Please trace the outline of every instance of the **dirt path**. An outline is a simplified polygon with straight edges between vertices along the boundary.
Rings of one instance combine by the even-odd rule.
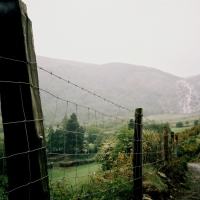
[[[188,179],[191,190],[191,191],[186,194],[181,198],[179,199],[184,200],[200,200],[200,164],[194,163],[190,163],[188,164],[189,168],[189,172]]]

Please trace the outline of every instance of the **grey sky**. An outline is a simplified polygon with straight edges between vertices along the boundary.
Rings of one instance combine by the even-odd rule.
[[[100,64],[111,62],[121,62],[153,67],[161,70],[181,77],[185,77],[200,74],[200,0],[58,0],[23,0],[27,7],[29,16],[32,21],[36,54],[49,57]]]

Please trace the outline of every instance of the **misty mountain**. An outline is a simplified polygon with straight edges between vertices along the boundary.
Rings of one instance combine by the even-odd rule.
[[[142,107],[146,116],[152,114],[175,113],[190,113],[200,111],[200,75],[186,78],[181,78],[168,73],[166,73],[156,69],[147,67],[121,63],[112,63],[100,65],[55,59],[45,57],[37,56],[37,60],[38,66],[43,68],[65,79],[107,99],[132,110],[135,110],[135,108]],[[40,69],[38,69],[40,85],[41,88],[59,97],[75,103],[101,111],[101,112],[119,116],[128,115],[130,116],[134,114],[126,111],[92,95],[83,90],[72,85]],[[68,108],[68,103],[60,100],[42,91],[41,90],[41,95],[44,117],[51,117],[53,121],[55,116],[58,118],[65,115],[64,114]],[[76,105],[71,105],[71,110]],[[83,112],[79,107],[79,112]]]

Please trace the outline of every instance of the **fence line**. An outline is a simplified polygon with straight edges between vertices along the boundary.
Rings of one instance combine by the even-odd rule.
[[[91,153],[89,147],[89,139],[86,137],[88,133],[78,129],[80,128],[78,123],[79,113],[78,115],[79,108],[84,108],[87,112],[87,123],[85,127],[88,128],[91,126],[91,117],[93,120],[95,125],[96,133],[88,134],[91,136],[99,136],[98,129],[101,123],[104,126],[107,119],[114,120],[113,130],[112,130],[105,134],[104,140],[108,140],[114,136],[117,136],[118,132],[118,121],[125,123],[126,121],[118,117],[119,112],[120,114],[120,109],[124,109],[144,118],[150,122],[155,123],[142,114],[141,114],[136,111],[129,110],[124,107],[106,99],[87,90],[50,72],[46,71],[50,74],[65,81],[66,82],[86,91],[91,94],[100,98],[109,103],[110,103],[119,108],[119,110],[116,116],[110,115],[97,110],[86,106],[80,105],[71,101],[66,100],[55,95],[50,92],[35,86],[30,83],[21,82],[5,81],[0,80],[0,83],[9,83],[22,85],[27,85],[34,89],[39,90],[46,93],[50,95],[56,99],[55,106],[55,111],[51,122],[47,131],[51,131],[50,127],[56,126],[55,121],[59,104],[58,100],[66,102],[66,111],[65,113],[68,120],[70,119],[69,112],[69,104],[72,104],[74,106],[73,110],[77,117],[77,121],[75,124],[75,130],[64,130],[57,128],[47,135],[49,136],[47,143],[50,142],[50,146],[44,147],[15,154],[8,156],[3,156],[0,160],[3,160],[3,164],[6,159],[7,159],[13,156],[17,156],[22,154],[26,154],[28,155],[33,152],[41,150],[48,150],[47,154],[48,158],[49,165],[49,175],[41,178],[34,181],[30,181],[26,184],[6,192],[6,196],[10,193],[23,187],[29,187],[29,185],[46,178],[50,177],[50,185],[54,186],[55,180],[54,182],[55,171],[60,169],[57,162],[56,166],[54,161],[51,167],[50,162],[51,164],[53,157],[63,156],[62,158],[65,163],[71,159],[70,156],[75,160],[74,164],[75,172],[73,176],[69,176],[67,171],[70,170],[63,166],[63,177],[59,179],[61,184],[65,179],[67,180],[74,179],[75,191],[76,195],[79,195],[77,191],[80,178],[87,177],[87,183],[90,183],[91,179],[90,178],[94,175],[92,170],[92,164],[90,164],[90,156],[96,155],[97,153]],[[142,161],[138,166],[136,161],[133,165],[125,168],[119,168],[119,170],[135,170],[144,168],[148,166],[155,166],[159,170],[165,166],[164,152],[162,139],[159,141],[153,142],[149,137],[144,139],[136,139],[133,141],[132,139],[128,139],[128,141],[137,144],[142,144],[147,143],[146,150],[143,146],[143,150],[138,152],[125,152],[124,155],[128,157],[133,153],[134,157],[139,155],[143,156]],[[110,196],[104,199],[114,198],[115,193],[118,193],[115,189],[120,187],[122,185],[135,182],[133,181],[141,180],[149,174],[147,173],[139,175],[139,177],[127,178],[132,180],[127,181],[122,184],[115,185],[101,191],[88,194],[84,194],[76,197],[79,198],[91,197],[105,192],[114,191],[109,194]],[[55,153],[52,148],[53,144],[52,137],[55,132],[59,130],[62,135],[63,144],[63,152],[59,153]],[[88,174],[84,175],[79,175],[79,162],[81,157],[84,157],[88,166],[87,165]],[[85,153],[79,153],[78,146],[78,137],[82,134],[87,144]],[[66,141],[67,134],[71,135],[74,146],[72,147],[74,148],[73,153],[66,153],[67,144]],[[24,123],[25,125],[30,122],[43,121],[43,119],[26,119],[26,116],[24,116],[25,119],[21,121],[7,122],[2,124]],[[37,65],[37,63],[33,63],[25,62],[18,60],[10,59],[0,56],[1,58],[17,62],[21,62],[26,64]],[[138,127],[142,127],[144,123],[137,123],[135,120],[134,126]],[[119,153],[109,153],[108,155],[112,157],[117,157]],[[111,143],[108,146],[108,152],[112,152],[113,148]],[[103,156],[106,157],[108,153],[98,153],[99,156]],[[66,126],[74,125],[74,123],[67,121]],[[140,131],[137,129],[135,129],[135,133],[138,137]],[[142,186],[137,187],[134,186],[135,190],[141,190]],[[109,172],[115,173],[110,167]],[[51,198],[53,199],[57,197],[52,194]],[[150,146],[156,147],[151,151]],[[103,176],[107,172],[101,172]],[[100,116],[96,116],[101,114],[101,120],[99,120]],[[103,127],[103,130],[106,131],[106,127]],[[91,112],[94,112],[92,117],[90,111]],[[43,70],[43,68],[38,67],[38,68]],[[30,174],[32,169],[29,169]],[[4,172],[4,179],[6,176]],[[113,124],[113,121],[109,122]],[[98,164],[98,169],[100,166]],[[67,183],[65,186],[67,187]]]
[[[152,164],[158,161],[148,155],[157,156],[153,152],[158,150],[156,147],[152,152],[149,147],[153,145],[153,142],[147,142],[147,149],[141,149],[144,141],[140,139],[131,140],[133,135],[132,125],[134,125],[136,137],[142,135],[142,123],[137,123],[135,119],[126,124],[119,116],[121,108],[135,114],[137,116],[146,117],[142,115],[92,92],[41,67],[37,66],[32,37],[31,23],[27,16],[25,7],[20,0],[15,3],[16,8],[14,14],[3,18],[3,28],[1,32],[2,40],[2,46],[0,54],[1,68],[6,76],[1,75],[1,101],[3,120],[3,126],[5,134],[5,142],[7,148],[8,146],[8,141],[12,140],[4,155],[4,148],[2,144],[2,173],[0,173],[0,178],[3,178],[4,184],[0,191],[2,199],[20,199],[35,200],[39,197],[48,200],[50,199],[49,192],[52,199],[86,199],[93,198],[116,199],[116,194],[120,196],[120,199],[129,199],[134,197],[133,188],[140,191],[140,199],[142,196],[142,185],[132,185],[138,180],[140,181],[147,174],[142,174],[140,170],[146,169],[142,162],[142,153],[147,152],[146,164]],[[58,111],[61,99],[54,95],[55,107],[49,126],[44,134],[43,119],[41,110],[39,91],[37,71],[39,69],[59,79],[104,101],[119,109],[115,116],[101,112],[100,113],[95,109],[84,106],[84,107],[72,102],[65,100],[66,104],[65,116],[60,127],[55,121],[58,117]],[[83,125],[79,124],[81,116],[82,108],[86,111],[87,122],[83,121]],[[137,155],[140,159],[140,162],[131,162]],[[3,95],[6,96],[12,109],[10,109]],[[12,36],[12,40],[10,40],[10,34],[14,31],[18,34]],[[91,163],[94,158],[94,154],[99,163]],[[139,170],[137,178],[133,172]],[[13,102],[10,102],[14,95],[17,96]],[[67,164],[72,164],[72,161],[74,166],[66,167]],[[15,146],[16,150],[10,149],[11,146]],[[47,156],[49,170],[47,167],[46,157]],[[123,129],[119,129],[121,125],[124,125]],[[48,179],[50,183],[51,190],[49,191],[49,184]],[[9,180],[9,185],[7,185],[7,177]],[[13,157],[15,162],[10,162]],[[6,59],[9,62],[1,62]],[[45,142],[45,134],[48,138]],[[139,146],[138,150],[134,142]],[[7,110],[3,107],[7,105]],[[29,83],[25,83],[27,79]],[[58,183],[56,179],[60,180]]]

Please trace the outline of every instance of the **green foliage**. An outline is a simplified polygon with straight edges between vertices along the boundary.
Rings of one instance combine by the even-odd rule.
[[[129,131],[130,129],[134,129],[134,120],[132,119],[130,119],[128,126]]]
[[[171,160],[166,166],[166,170],[165,172],[168,177],[172,180],[177,183],[181,183],[180,182],[184,183],[186,179],[186,174],[188,170],[187,161],[183,158],[178,158]]]
[[[96,153],[97,151],[97,149],[101,144],[104,137],[104,133],[102,129],[103,128],[100,128],[96,125],[94,124],[89,125],[91,126],[86,127],[85,137],[85,141],[87,141],[88,145],[89,150],[90,148],[90,152]],[[92,150],[91,148],[92,146]]]
[[[185,121],[185,123],[188,127],[189,124],[189,121]]]
[[[163,196],[167,196],[168,190],[168,186],[161,178],[158,174],[154,167],[150,165],[146,165],[148,166],[143,167],[143,183],[144,191],[146,191],[146,193],[150,195],[152,199],[162,199]]]
[[[105,172],[105,170],[109,170],[112,166],[112,160],[113,158],[111,157],[115,156],[117,156],[112,153],[112,152],[115,148],[116,144],[116,141],[105,141],[102,146],[98,152],[96,156],[96,161],[101,163],[102,164],[102,168]]]
[[[56,130],[55,130],[51,127],[50,126],[48,130],[47,143],[47,148],[49,152],[66,153],[72,154],[77,153],[82,151],[84,146],[83,144],[84,140],[84,130],[82,126],[80,126],[75,113],[72,113],[72,114],[68,120],[67,121],[66,115],[64,118],[62,122],[62,126],[59,128],[58,126]]]
[[[133,145],[132,140],[133,142],[133,130],[129,129],[128,130],[126,126],[124,126],[124,128],[123,126],[118,134],[117,133],[116,140],[117,138],[116,149],[115,147],[114,152],[115,154],[119,152],[123,152],[124,151],[126,153],[130,153]]]
[[[55,183],[51,185],[51,195],[54,199],[65,200],[72,200],[70,199],[79,200],[77,199],[86,200],[104,200],[108,199],[113,200],[124,200],[131,199],[132,196],[133,198],[133,189],[132,184],[129,184],[130,180],[126,176],[114,177],[107,173],[103,173],[105,174],[97,174],[91,178],[90,183],[81,184],[74,187],[67,184],[67,180],[63,180]]]
[[[90,143],[95,143],[95,142],[97,138],[100,134],[101,133],[101,129],[99,128],[94,124],[90,125],[89,128],[88,126],[86,130],[87,136],[87,141]]]
[[[197,125],[178,134],[179,138],[179,143],[178,156],[182,156],[188,161],[195,159],[197,156],[198,158],[198,154],[200,154],[200,139],[199,141],[200,135],[200,125]]]
[[[117,135],[108,140],[104,141],[96,157],[96,158],[102,165],[102,171],[97,171],[86,184],[85,182],[79,183],[78,182],[74,185],[70,185],[68,177],[67,178],[67,182],[64,178],[61,182],[54,182],[51,186],[51,195],[55,199],[95,199],[105,199],[118,200],[133,199],[133,182],[132,150],[133,130],[131,129],[129,130],[127,126],[122,127]],[[152,192],[155,196],[154,200],[160,198],[169,193],[167,184],[162,179],[158,174],[154,167],[146,164],[143,168],[143,172],[144,176],[143,183],[144,190],[150,194]],[[182,161],[169,161],[172,163],[167,166],[167,172],[171,178],[176,172],[176,174],[175,178],[178,178],[178,180],[183,180],[178,176],[185,175],[185,171],[187,167],[186,162],[180,159],[178,159]],[[143,133],[145,140],[142,147],[154,152],[153,146],[158,143],[161,135],[153,132],[145,131]],[[73,174],[68,176],[70,176],[74,178]],[[178,168],[181,172],[177,172]],[[158,131],[159,126],[156,126]],[[148,141],[145,145],[145,141]],[[151,144],[149,147],[149,143]],[[163,124],[162,127],[163,130]]]
[[[177,122],[176,125],[176,127],[183,127],[183,123],[181,122]]]
[[[7,200],[8,199],[6,193],[8,190],[8,185],[7,170],[7,165],[5,157],[4,159],[2,158],[6,156],[5,155],[4,142],[0,137],[0,159],[1,157],[0,162],[0,196],[3,200]]]
[[[200,144],[196,142],[196,139],[191,139],[191,140],[184,142],[182,142],[180,148],[179,152],[179,156],[182,155],[186,158],[185,159],[189,161],[197,156],[200,152]]]
[[[128,129],[126,126],[123,126],[115,138],[111,140],[106,140],[101,147],[96,156],[96,160],[102,164],[102,169],[104,170],[108,170],[113,166],[113,162],[118,158],[118,154],[121,152],[124,152],[130,155],[132,147],[133,131]]]
[[[199,120],[194,120],[194,125],[198,125],[199,124]]]
[[[150,124],[145,124],[144,126],[144,130],[153,131],[159,133],[163,133],[163,128],[166,127],[167,127],[168,133],[172,132],[171,131],[171,129],[169,123],[152,123]]]
[[[75,113],[72,113],[69,120],[68,119],[67,124],[64,125],[64,130],[65,128],[66,132],[64,135],[65,138],[64,139],[66,148],[65,149],[65,153],[76,153],[82,151],[83,147],[84,135],[84,130],[82,126],[80,126]]]
[[[97,146],[94,144],[89,144],[89,152],[92,153],[96,153],[97,151]]]

